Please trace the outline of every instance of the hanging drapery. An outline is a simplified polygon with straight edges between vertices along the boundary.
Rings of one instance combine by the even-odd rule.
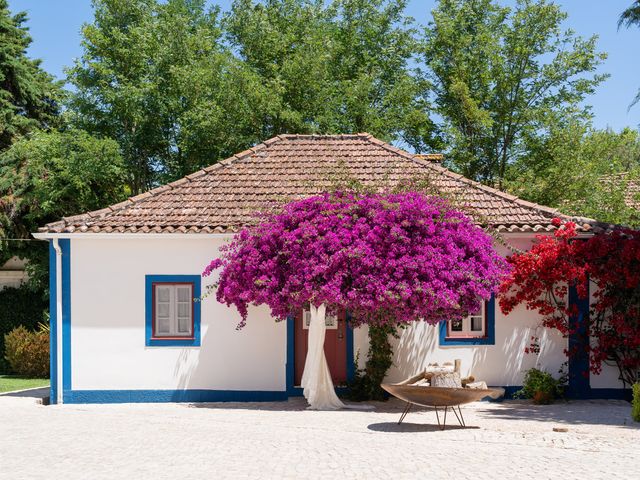
[[[308,331],[308,350],[301,382],[304,396],[307,400],[311,409],[320,410],[337,410],[345,406],[336,395],[324,351],[324,345],[326,329],[325,319],[326,305],[322,304],[318,307],[310,305],[310,323]]]

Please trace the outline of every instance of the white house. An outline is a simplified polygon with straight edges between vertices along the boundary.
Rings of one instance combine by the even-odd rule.
[[[283,400],[300,393],[299,382],[306,349],[306,334],[302,311],[285,322],[275,322],[265,307],[251,309],[245,329],[238,331],[239,314],[209,296],[197,302],[208,281],[199,274],[237,230],[252,222],[256,211],[278,201],[316,194],[348,179],[375,186],[417,179],[467,208],[480,224],[500,233],[499,251],[506,255],[514,248],[528,249],[536,234],[553,232],[552,219],[559,213],[473,182],[440,166],[437,156],[414,156],[365,134],[331,136],[281,135],[182,179],[104,209],[68,218],[45,226],[34,236],[50,241],[52,403],[104,402],[235,401]],[[462,359],[463,374],[471,373],[491,385],[506,387],[509,393],[521,384],[524,370],[537,365],[555,374],[565,361],[566,338],[538,328],[539,318],[523,308],[505,317],[491,300],[478,313],[455,325],[429,326],[419,322],[404,330],[395,347],[395,365],[388,375],[391,382],[415,373],[430,363]],[[346,312],[330,324],[325,347],[334,382],[339,385],[353,375],[356,352],[363,363],[368,349],[366,328],[350,329]],[[620,396],[621,392],[616,370],[612,368],[595,377],[581,374],[586,370],[585,359],[573,359],[569,365],[571,394],[587,398]],[[540,337],[540,355],[528,355],[523,352],[533,335]],[[579,218],[581,232],[588,236],[596,222]]]
[[[28,278],[28,276],[25,270],[26,265],[25,261],[16,257],[12,257],[7,262],[0,266],[0,290],[6,287],[17,288],[21,286]]]

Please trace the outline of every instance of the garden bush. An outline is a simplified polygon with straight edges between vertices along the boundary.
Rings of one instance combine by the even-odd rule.
[[[637,422],[640,422],[640,382],[633,384],[632,390],[633,394],[632,407],[632,419]]]
[[[393,362],[393,350],[389,339],[390,337],[399,338],[396,327],[392,325],[384,325],[380,326],[370,325],[368,334],[369,342],[369,349],[364,370],[356,368],[354,378],[348,384],[349,389],[347,395],[348,399],[356,401],[379,400],[385,400],[389,397],[386,392],[380,386]],[[355,360],[356,367],[358,364],[358,357]]]
[[[13,372],[19,375],[30,377],[49,377],[49,328],[41,324],[39,330],[35,331],[29,331],[23,326],[18,326],[4,336],[5,348],[5,357],[9,364]]]
[[[522,389],[517,392],[514,396],[518,398],[527,398],[532,399],[534,404],[550,404],[557,398],[563,395],[563,384],[562,380],[556,380],[548,373],[532,367],[525,375]]]
[[[33,330],[37,329],[38,323],[44,321],[48,303],[44,294],[25,285],[18,288],[6,287],[0,291],[0,373],[9,373],[10,368],[5,358],[5,354],[4,341],[5,335],[15,328],[21,325],[28,330]]]

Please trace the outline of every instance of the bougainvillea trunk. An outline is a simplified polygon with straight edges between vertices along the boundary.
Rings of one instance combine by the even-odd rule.
[[[325,319],[326,315],[326,305],[322,304],[317,309],[314,305],[310,305],[310,323],[308,331],[308,349],[302,379],[303,393],[308,402],[311,409],[318,410],[336,410],[345,406],[336,395],[324,350],[326,327]]]

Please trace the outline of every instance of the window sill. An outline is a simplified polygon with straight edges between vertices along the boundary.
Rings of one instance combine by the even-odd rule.
[[[486,345],[495,345],[495,340],[488,337],[446,337],[441,339],[440,344],[441,347],[452,346],[463,346]]]
[[[169,346],[184,347],[188,346],[195,347],[199,347],[200,343],[199,339],[193,338],[148,338],[145,346],[152,347],[164,347]]]

